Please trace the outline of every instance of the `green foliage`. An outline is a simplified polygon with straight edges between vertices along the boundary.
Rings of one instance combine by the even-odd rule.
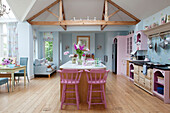
[[[76,52],[79,56],[79,59],[81,59],[81,58],[84,53],[82,50],[78,49],[77,48]]]
[[[47,41],[45,41],[45,58],[49,61],[53,61],[53,42]]]

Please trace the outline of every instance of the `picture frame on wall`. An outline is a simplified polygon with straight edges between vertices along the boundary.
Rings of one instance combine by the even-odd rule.
[[[85,45],[84,50],[82,51],[86,51],[88,48],[90,51],[90,36],[77,36],[77,44],[78,44],[82,45],[80,46]]]

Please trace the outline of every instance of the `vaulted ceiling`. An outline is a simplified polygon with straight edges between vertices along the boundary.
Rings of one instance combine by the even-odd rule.
[[[102,18],[102,14],[104,2],[104,0],[63,0],[64,8],[67,21],[68,20],[73,19],[73,17],[75,17],[79,19],[82,18],[87,18],[88,15],[91,18],[97,17],[95,18],[100,19]],[[169,6],[170,6],[170,0],[111,0],[141,20],[165,8]],[[43,9],[48,6],[56,0],[7,0],[8,3],[17,19],[21,21],[27,20],[28,19]],[[113,21],[117,20],[126,21],[131,21],[132,19],[128,16],[125,14],[121,12],[118,12],[116,15],[110,18]],[[55,17],[48,12],[45,12],[37,18],[35,19],[38,20],[42,20],[56,21],[56,17]],[[59,9],[58,4],[54,6],[56,7],[52,7],[50,10],[57,14]],[[110,14],[117,10],[116,8],[111,5],[109,5],[109,14]]]

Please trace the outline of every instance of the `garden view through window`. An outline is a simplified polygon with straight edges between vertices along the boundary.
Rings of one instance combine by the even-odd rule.
[[[51,41],[45,41],[45,58],[49,61],[53,61],[53,42]]]

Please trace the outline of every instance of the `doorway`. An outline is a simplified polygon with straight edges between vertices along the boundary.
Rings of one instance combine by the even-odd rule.
[[[115,38],[112,45],[112,71],[113,73],[117,74],[117,38]]]

